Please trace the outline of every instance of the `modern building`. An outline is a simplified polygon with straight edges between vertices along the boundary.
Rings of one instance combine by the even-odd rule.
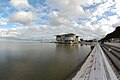
[[[55,35],[56,37],[56,39],[57,43],[70,44],[74,44],[79,43],[79,36],[77,36],[77,35],[73,33],[69,33],[69,34]]]

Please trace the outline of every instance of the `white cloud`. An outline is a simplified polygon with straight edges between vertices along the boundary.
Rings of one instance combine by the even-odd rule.
[[[112,8],[109,6],[113,6],[115,4],[110,0],[107,1],[107,2],[96,7],[98,8],[92,13],[95,17],[97,15],[102,16],[104,12],[105,13],[107,11],[108,11]]]
[[[55,11],[54,10],[51,14],[50,25],[54,26],[58,26],[68,24],[69,22],[69,20],[67,19],[61,14]]]
[[[104,18],[101,19],[101,21],[100,19],[96,25],[100,25],[98,26],[103,25],[110,25],[110,26],[119,22],[120,22],[119,18],[118,20],[118,15],[113,15],[115,16],[109,16],[108,19]]]
[[[117,26],[115,24],[114,26],[112,25],[120,22],[119,18],[118,20],[119,14],[119,9],[118,11],[119,7],[116,8],[116,2],[115,2],[112,0],[106,0],[106,2],[104,3],[102,3],[95,7],[97,8],[91,13],[94,14],[90,16],[92,17],[88,17],[92,20],[87,21],[89,22],[84,23],[85,27],[82,27],[82,30],[86,31],[86,33],[90,38],[90,36],[93,37],[91,36],[96,37],[102,37],[102,36],[107,34],[108,33],[112,32]],[[116,15],[117,14],[113,14],[114,12],[118,14]],[[90,24],[93,23],[94,23],[94,25]],[[86,34],[82,34],[83,36]],[[117,4],[119,4],[118,2]],[[112,11],[113,13],[111,13]],[[104,14],[105,13],[107,14]]]
[[[88,29],[93,30],[95,30],[95,28],[92,24],[91,26],[91,22],[86,22],[85,25]]]
[[[4,34],[9,35],[15,35],[22,38],[28,38],[32,39],[37,38],[53,38],[55,34],[70,33],[72,32],[78,34],[82,37],[87,39],[90,38],[101,37],[106,34],[114,30],[115,27],[112,27],[112,25],[117,23],[120,22],[118,18],[120,15],[119,0],[79,0],[46,0],[47,2],[47,6],[42,7],[44,6],[37,5],[36,9],[33,5],[32,11],[27,11],[29,12],[21,11],[19,9],[24,8],[30,8],[31,6],[28,2],[27,0],[11,0],[10,4],[11,3],[16,9],[17,7],[18,11],[19,12],[14,12],[14,14],[12,14],[9,21],[13,23],[17,23],[24,24],[23,26],[26,26],[27,23],[31,25],[27,25],[27,27],[23,27],[22,29],[10,29],[7,31],[3,31]],[[110,14],[110,16],[106,14],[104,16],[104,13],[108,12],[109,14],[109,11],[114,12],[118,15],[114,15]],[[36,16],[37,15],[32,12],[34,11],[38,15],[39,19],[37,18],[39,21],[35,21],[31,24],[30,24],[32,21],[36,19]],[[38,23],[41,21],[47,21],[43,24],[45,25],[35,24]],[[78,18],[82,19],[80,20],[82,24],[78,23],[80,24],[77,23]],[[84,9],[87,7],[89,9]],[[87,18],[89,20],[84,20]],[[90,13],[91,11],[92,15]],[[49,22],[51,24],[48,24]],[[25,9],[21,9],[23,10]],[[93,22],[93,26],[92,24]],[[115,1],[117,2],[114,2]],[[47,22],[48,21],[48,23]]]
[[[119,0],[115,0],[115,9],[116,13],[120,16],[120,1]]]
[[[25,11],[24,9],[33,7],[28,3],[28,0],[11,0],[10,2],[13,7],[14,5],[15,9],[16,7],[18,11],[13,13],[13,14],[10,15],[9,22],[14,23],[18,23],[26,25],[30,24],[33,20],[35,20],[37,16],[35,16],[37,15],[32,12],[34,11]]]
[[[0,14],[0,26],[2,26],[7,25],[8,19],[7,18],[3,18]]]
[[[104,18],[100,20],[94,25],[95,31],[95,33],[93,33],[98,35],[101,34],[99,35],[103,34],[101,35],[105,34],[104,35],[113,31],[114,29],[112,26],[112,24],[114,24],[117,22],[114,18],[115,21],[110,20],[112,19],[112,18],[109,20],[108,20]]]
[[[12,30],[12,28],[10,29],[0,28],[0,37],[14,37],[19,34],[21,34],[15,30]]]
[[[110,16],[109,19],[110,19],[109,24],[115,24],[119,22],[120,22],[119,18],[118,20],[118,15],[113,15],[115,16]]]
[[[0,26],[7,25],[7,23],[5,22],[0,21]]]
[[[120,26],[120,22],[116,23],[112,25],[115,29],[117,26]]]
[[[30,23],[31,22],[36,19],[36,15],[31,11],[26,12],[24,11],[20,11],[18,12],[17,12],[11,15],[11,16],[9,21],[13,23],[18,23],[26,25]]]
[[[75,20],[81,15],[85,14],[85,13],[82,7],[81,8],[81,4],[79,0],[48,0],[48,4],[51,8],[52,9],[59,9],[62,14],[67,17],[71,19],[71,20]]]
[[[28,0],[11,0],[10,2],[12,6],[14,6],[16,8],[30,8],[31,7],[29,3],[28,4]]]
[[[94,5],[99,3],[100,4],[104,3],[106,0],[48,0],[47,3],[48,5],[52,10],[57,9],[65,16],[71,20],[75,21],[76,20],[80,17],[89,17],[91,14],[89,11],[90,10],[87,10],[83,9],[83,6],[87,6]],[[110,5],[110,4],[104,4],[99,6],[97,11],[94,12],[96,13],[93,13],[93,15],[96,15],[104,13],[104,11],[106,11]],[[108,2],[110,3],[110,1]]]

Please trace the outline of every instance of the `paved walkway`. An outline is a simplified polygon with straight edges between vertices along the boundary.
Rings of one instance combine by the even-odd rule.
[[[86,61],[76,75],[72,80],[118,80],[112,69],[109,64],[100,46],[98,45],[100,44],[97,44]]]

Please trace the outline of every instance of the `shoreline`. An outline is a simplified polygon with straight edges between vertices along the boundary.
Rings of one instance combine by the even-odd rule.
[[[78,65],[65,79],[66,80],[72,80],[72,79],[77,73],[81,68],[83,64],[84,64],[86,60],[89,56],[93,49],[91,49],[91,50],[82,62],[79,64]]]
[[[0,40],[0,42],[40,42],[38,41],[26,41],[14,40]]]

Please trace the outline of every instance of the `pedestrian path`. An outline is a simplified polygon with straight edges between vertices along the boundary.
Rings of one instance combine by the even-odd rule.
[[[104,54],[104,53],[101,48],[99,44],[100,43],[98,43],[93,50],[90,55],[87,59],[86,61],[81,68],[80,71],[79,70],[75,77],[72,78],[72,80],[118,80],[110,65],[107,60]]]

